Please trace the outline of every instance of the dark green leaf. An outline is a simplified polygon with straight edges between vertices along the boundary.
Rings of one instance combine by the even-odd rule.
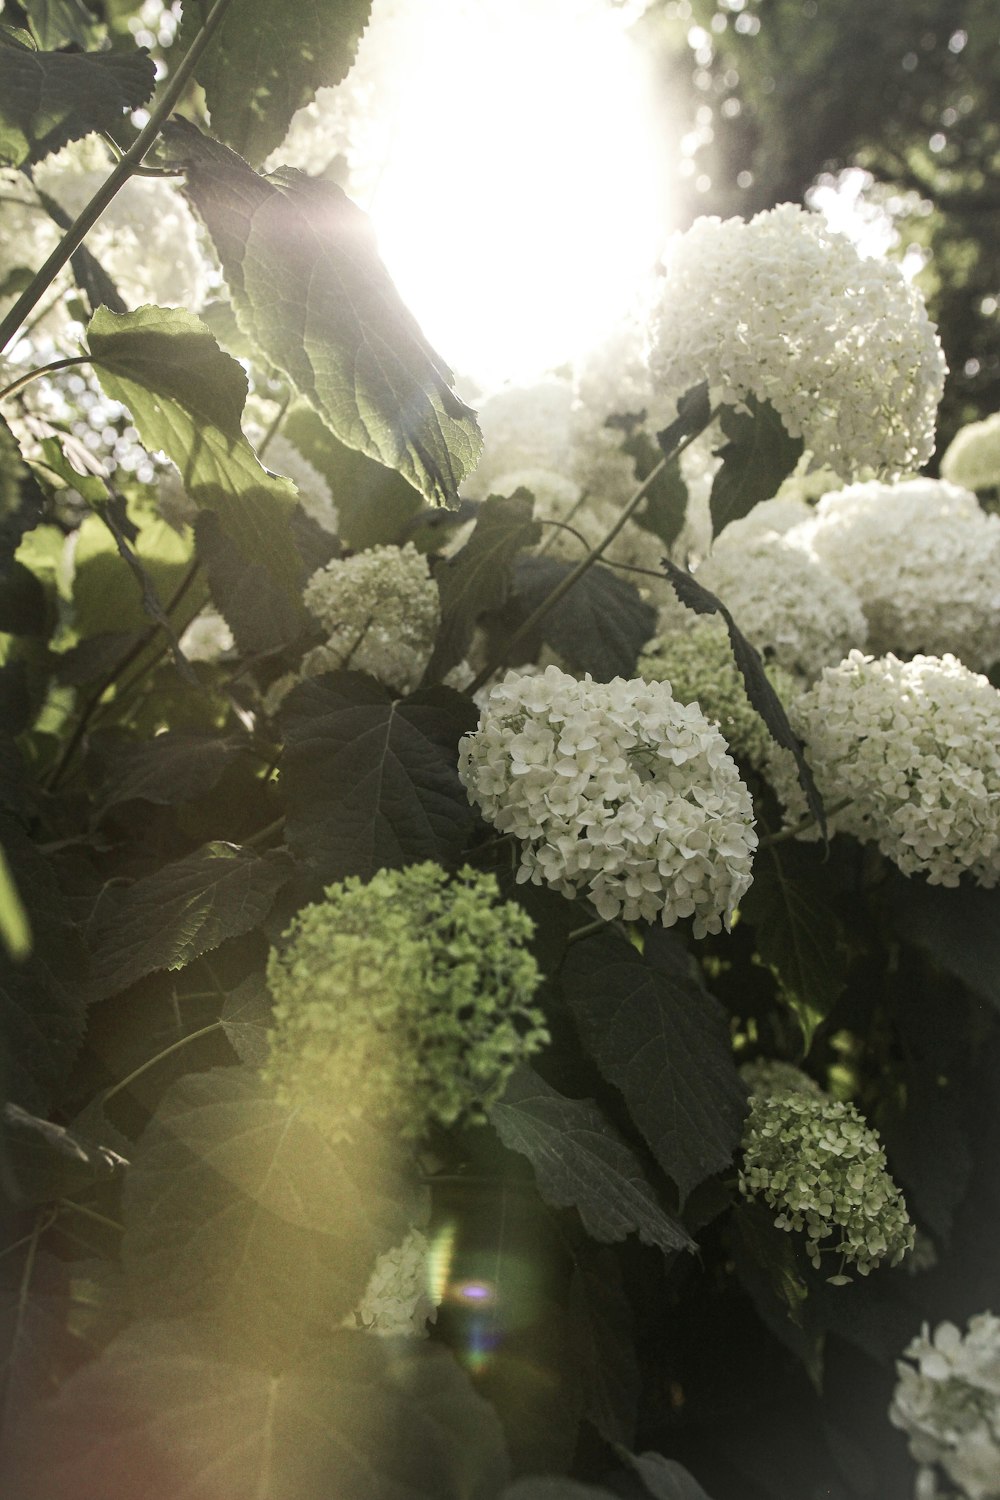
[[[500,1500],[619,1500],[613,1491],[572,1480],[561,1475],[529,1476],[518,1480],[503,1491]]]
[[[147,742],[103,745],[93,741],[102,762],[103,777],[94,799],[102,814],[126,801],[138,800],[163,805],[174,805],[199,798],[211,791],[229,765],[235,761],[243,749],[239,741],[203,734],[168,731]]]
[[[86,954],[75,927],[64,915],[65,904],[50,865],[11,817],[1,816],[0,839],[30,921],[33,938],[33,954],[23,961],[12,960],[0,947],[0,1052],[5,1052],[9,1069],[9,1098],[32,1112],[46,1114],[54,1090],[63,1082],[70,1069],[84,1030],[87,968]]]
[[[288,1346],[309,1331],[333,1328],[360,1300],[377,1256],[402,1240],[422,1210],[422,1191],[406,1177],[397,1142],[361,1129],[350,1142],[331,1143],[296,1111],[278,1104],[253,1071],[235,1067],[184,1076],[168,1090],[133,1152],[123,1200],[123,1262],[135,1307],[143,1314],[204,1315],[219,1321],[231,1337],[268,1348]]]
[[[931,886],[921,879],[898,877],[892,892],[892,910],[896,929],[903,938],[928,952],[941,967],[959,979],[976,994],[1000,1010],[1000,890],[964,885],[958,888]]]
[[[268,1032],[271,1026],[272,1000],[262,977],[251,976],[226,996],[220,1016],[224,1033],[242,1062],[252,1066],[259,1066],[266,1060],[269,1050]]]
[[[207,575],[212,598],[231,629],[238,651],[247,657],[272,654],[292,642],[303,632],[303,616],[300,602],[259,558],[248,561],[245,552],[217,515],[204,510],[194,521],[197,553]]]
[[[41,499],[30,471],[21,456],[18,442],[6,422],[0,416],[0,548],[6,553],[15,551],[23,534],[37,524],[41,513]]]
[[[434,504],[456,505],[458,486],[477,463],[482,441],[473,414],[451,390],[451,375],[406,309],[378,255],[369,220],[335,184],[285,169],[268,179],[257,175],[239,156],[188,126],[171,125],[168,141],[188,175],[188,193],[212,237],[229,286],[238,321],[264,356],[287,376],[342,442],[397,470]]]
[[[93,15],[81,0],[21,0],[21,4],[38,45],[41,49],[56,49],[70,42],[83,50],[92,46],[99,40],[99,32]]]
[[[0,558],[0,631],[17,635],[48,636],[51,626],[44,587],[33,572],[15,558]]]
[[[6,1104],[1,1115],[3,1148],[16,1185],[18,1203],[43,1203],[70,1195],[96,1182],[108,1179],[128,1165],[115,1151],[87,1140],[62,1126],[39,1118],[11,1104]]]
[[[338,880],[352,873],[368,879],[380,868],[395,868],[428,859],[449,863],[467,846],[475,819],[457,772],[457,747],[460,737],[477,726],[477,710],[471,700],[440,686],[397,701],[378,683],[360,673],[339,672],[304,681],[289,694],[280,716],[286,744],[280,787],[289,810],[285,837],[294,852],[308,861],[322,881]]]
[[[616,1258],[611,1252],[593,1245],[576,1250],[574,1268],[569,1290],[569,1306],[575,1355],[584,1389],[586,1416],[607,1443],[629,1446],[634,1442],[642,1383],[635,1347],[635,1323]]]
[[[803,439],[789,436],[780,417],[769,402],[759,402],[753,395],[745,397],[746,410],[728,404],[721,407],[720,424],[727,443],[718,451],[723,461],[713,483],[710,500],[713,535],[717,535],[730,522],[744,516],[759,502],[773,497],[782,483],[794,469],[803,453]]]
[[[555,1207],[576,1207],[588,1232],[599,1241],[614,1242],[635,1231],[644,1243],[658,1246],[665,1254],[694,1245],[684,1229],[661,1209],[636,1156],[592,1100],[576,1100],[563,1097],[528,1066],[521,1065],[510,1078],[502,1098],[489,1111],[491,1121],[505,1145],[527,1157],[533,1166],[542,1198]]]
[[[661,566],[681,602],[696,613],[721,615],[727,627],[735,661],[741,673],[748,698],[777,744],[789,750],[795,759],[799,779],[811,814],[826,840],[826,823],[823,805],[810,768],[804,757],[801,743],[792,729],[783,706],[766,674],[759,653],[740,631],[726,606],[686,570],[678,567],[667,558],[661,558]]]
[[[847,982],[846,936],[843,925],[829,904],[831,890],[817,851],[787,843],[760,849],[755,860],[753,884],[740,903],[741,917],[754,927],[759,955],[776,973],[785,999],[796,1015],[803,1033],[804,1052],[808,1053],[815,1029],[829,1014]]]
[[[639,953],[627,939],[609,930],[578,942],[570,949],[561,977],[564,998],[576,1020],[584,1045],[606,1078],[621,1090],[633,1120],[684,1197],[710,1174],[729,1165],[738,1146],[746,1107],[746,1091],[733,1064],[727,1015],[702,984],[682,943],[661,929],[651,928],[644,934],[644,953]]]
[[[520,492],[509,498],[490,496],[479,509],[475,527],[466,545],[455,556],[440,563],[434,574],[441,598],[441,624],[434,652],[424,677],[427,682],[439,681],[466,654],[477,620],[485,612],[502,608],[511,586],[513,562],[519,553],[541,540],[541,526],[532,520],[533,503],[530,495]]]
[[[0,942],[6,950],[9,960],[22,961],[30,955],[32,948],[31,926],[13,876],[2,848],[0,846]]]
[[[664,455],[669,457],[680,443],[699,434],[708,424],[711,414],[711,406],[707,381],[703,381],[683,394],[677,401],[678,418],[656,434],[657,441]]]
[[[655,1452],[649,1452],[639,1455],[627,1454],[628,1462],[642,1481],[647,1492],[657,1500],[710,1500],[705,1491],[684,1466]]]
[[[880,1119],[879,1127],[893,1176],[897,1177],[905,1191],[908,1206],[941,1243],[948,1244],[954,1216],[967,1191],[972,1171],[972,1157],[969,1140],[970,1122],[965,1118],[963,1090],[939,1082],[938,1067],[933,1065],[912,1072],[907,1079],[905,1110],[898,1113],[889,1109]]]
[[[617,676],[633,676],[639,653],[656,629],[656,609],[641,598],[635,585],[601,564],[592,565],[539,623],[535,638],[522,641],[529,660],[544,641],[563,657],[573,671],[591,673],[596,680],[607,681]],[[576,566],[544,555],[521,558],[514,567],[514,590],[503,614],[504,622],[514,629],[527,618]]]
[[[54,1394],[70,1340],[66,1326],[70,1275],[68,1265],[38,1247],[42,1221],[36,1218],[29,1241],[0,1258],[0,1451],[11,1442],[35,1402]],[[4,1492],[12,1495],[16,1492],[5,1487]]]
[[[124,112],[146,104],[154,87],[154,64],[143,48],[126,53],[34,51],[0,43],[0,163],[17,166],[27,161],[36,162],[67,144],[95,131],[113,130],[120,122]]]
[[[688,488],[680,469],[679,459],[670,460],[663,471],[651,484],[646,499],[634,516],[635,523],[654,534],[666,548],[672,547],[683,529],[687,515],[689,500]]]
[[[293,114],[313,99],[318,88],[336,86],[348,72],[371,10],[371,0],[302,0],[294,6],[275,6],[271,0],[241,0],[227,14],[199,64],[196,77],[204,89],[214,134],[256,165],[283,142]],[[212,7],[212,0],[185,0],[183,22],[177,44],[186,51]]]
[[[117,1338],[101,1358],[74,1375],[53,1404],[41,1408],[22,1434],[7,1493],[24,1500],[203,1500],[398,1500],[491,1500],[507,1477],[508,1465],[496,1416],[449,1354],[440,1347],[413,1341],[413,1347],[387,1350],[378,1339],[346,1331],[330,1337],[321,1351],[277,1372],[240,1363],[226,1347],[200,1341],[186,1324],[140,1323]]]
[[[802,1363],[817,1389],[822,1379],[823,1339],[821,1331],[806,1317],[808,1290],[804,1277],[804,1256],[794,1234],[775,1227],[773,1214],[761,1203],[741,1200],[737,1204],[730,1221],[730,1241],[736,1273],[765,1325]]]
[[[110,891],[99,903],[88,929],[93,956],[89,999],[96,1001],[125,989],[144,976],[161,969],[179,969],[228,939],[252,930],[264,920],[278,890],[290,876],[288,856],[278,852],[257,856],[226,843],[213,843],[133,883],[122,892]]]
[[[248,571],[270,574],[275,589],[283,593],[289,613],[301,613],[301,565],[290,531],[290,519],[296,505],[294,488],[264,471],[242,432],[241,419],[248,385],[242,366],[223,352],[202,322],[185,310],[146,307],[120,317],[102,308],[95,313],[87,332],[95,370],[106,393],[129,408],[142,441],[151,450],[163,449],[179,468],[187,495],[199,508],[213,512],[235,556]]]

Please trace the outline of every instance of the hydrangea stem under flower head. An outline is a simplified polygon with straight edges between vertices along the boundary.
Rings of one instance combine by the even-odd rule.
[[[520,880],[549,885],[569,896],[587,894],[603,918],[659,920],[665,927],[692,916],[695,937],[722,930],[751,881],[751,860],[757,844],[751,799],[721,734],[696,705],[676,702],[668,683],[616,678],[611,683],[580,681],[551,666],[539,676],[513,672],[491,691],[476,731],[461,740],[459,772],[471,799],[495,827],[521,840]]]
[[[862,258],[846,236],[831,231],[822,216],[785,203],[750,220],[702,218],[668,245],[660,301],[653,327],[652,373],[666,391],[677,395],[707,377],[714,399],[736,404],[749,395],[772,404],[792,437],[801,436],[816,461],[849,479],[868,466],[879,474],[895,475],[921,467],[933,450],[935,417],[947,366],[919,294],[892,262]]]
[[[284,1104],[301,1108],[323,1131],[349,1139],[353,1123],[362,1118],[388,1124],[404,1137],[421,1137],[432,1122],[444,1125],[477,1120],[500,1093],[513,1068],[547,1041],[542,1014],[531,1001],[540,978],[534,958],[524,949],[534,925],[518,904],[500,901],[495,877],[463,868],[452,880],[436,863],[428,862],[400,870],[381,870],[366,884],[354,876],[327,888],[324,901],[302,909],[268,964],[268,980],[275,1002],[270,1056],[262,1072]]]

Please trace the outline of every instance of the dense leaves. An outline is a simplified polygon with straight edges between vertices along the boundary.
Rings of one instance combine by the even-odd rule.
[[[288,811],[286,834],[289,845],[325,882],[356,874],[367,879],[381,868],[394,868],[428,859],[451,861],[458,856],[470,838],[475,819],[457,773],[457,747],[460,736],[476,727],[477,715],[472,701],[447,688],[433,688],[397,701],[381,685],[360,673],[337,672],[301,683],[289,696],[280,715],[286,743],[282,789]]]
[[[154,83],[154,63],[142,50],[129,53],[41,52],[0,37],[0,164],[15,165],[38,161],[67,144],[96,130],[116,130],[126,110],[136,109],[149,99]]]
[[[612,930],[577,943],[570,951],[562,973],[563,996],[579,1027],[584,1044],[607,1079],[622,1091],[631,1114],[664,1170],[673,1178],[684,1197],[712,1172],[728,1165],[738,1144],[746,1095],[732,1062],[726,1014],[699,982],[684,947],[663,930],[651,929],[646,935],[642,954]]]
[[[351,66],[359,38],[368,20],[372,0],[307,0],[292,7],[276,7],[268,0],[234,0],[212,45],[203,56],[196,75],[205,92],[214,134],[256,165],[282,142],[293,114],[313,98],[318,88],[338,84]],[[186,0],[179,42],[186,49],[212,8],[211,0]]]
[[[286,374],[341,441],[396,469],[433,503],[455,504],[459,484],[475,465],[481,442],[473,414],[451,389],[451,376],[404,305],[378,255],[369,221],[335,184],[285,169],[264,179],[233,152],[193,130],[174,125],[170,143],[187,170],[188,193],[211,235],[225,273],[239,324],[263,355]]]
[[[501,1100],[490,1109],[490,1118],[504,1144],[528,1157],[534,1167],[542,1197],[556,1207],[576,1207],[588,1232],[599,1241],[616,1241],[633,1231],[668,1254],[680,1248],[692,1248],[693,1244],[683,1228],[662,1211],[634,1153],[601,1113],[592,1100],[572,1100],[561,1095],[525,1064],[510,1079]]]
[[[562,656],[573,670],[590,673],[596,680],[607,681],[618,675],[632,677],[640,650],[656,629],[656,610],[642,598],[634,584],[599,563],[583,574],[532,630],[520,638],[519,651],[524,660],[537,655],[542,641]],[[574,564],[538,555],[523,558],[515,565],[513,590],[503,615],[506,630],[518,629],[573,570]]]
[[[723,462],[713,482],[710,501],[713,534],[717,534],[729,523],[744,516],[759,502],[775,495],[783,480],[791,473],[803,452],[802,438],[790,439],[780,418],[770,403],[747,396],[744,409],[729,405],[722,406],[719,420],[726,443],[718,450]]]

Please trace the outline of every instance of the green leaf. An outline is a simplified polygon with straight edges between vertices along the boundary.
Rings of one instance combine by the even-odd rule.
[[[459,737],[475,728],[478,715],[472,700],[441,686],[396,701],[379,683],[360,673],[336,672],[300,683],[285,700],[280,717],[286,745],[280,785],[288,810],[286,838],[291,850],[311,864],[322,881],[340,880],[351,873],[369,879],[379,868],[397,868],[428,859],[452,863],[467,845],[476,820],[456,770]]]
[[[272,999],[262,978],[252,974],[226,996],[220,1015],[223,1031],[242,1063],[258,1067],[266,1060],[269,1052],[269,1032],[272,1020]]]
[[[141,584],[131,569],[125,566],[113,531],[106,523],[102,515],[88,515],[77,530],[72,591],[75,627],[82,638],[148,630],[150,619]],[[131,506],[127,517],[139,526],[132,546],[145,576],[145,585],[162,613],[189,570],[194,556],[189,533],[183,537],[151,510]]]
[[[656,1500],[709,1500],[708,1495],[684,1466],[655,1452],[648,1452],[640,1455],[624,1454],[632,1468],[642,1481],[646,1491]]]
[[[141,1322],[116,1338],[101,1357],[70,1378],[54,1402],[41,1408],[20,1436],[7,1492],[21,1500],[126,1500],[377,1500],[490,1500],[507,1478],[508,1465],[497,1418],[446,1350],[420,1341],[392,1349],[364,1333],[339,1332],[295,1363],[276,1370],[241,1364],[223,1344],[201,1340],[188,1324]]]
[[[523,639],[520,648],[529,660],[536,656],[543,641],[564,658],[572,671],[590,673],[598,682],[634,674],[639,653],[656,629],[656,609],[642,599],[635,585],[601,564],[594,564],[541,621],[533,637]],[[513,592],[501,617],[507,629],[516,629],[550,594],[576,565],[543,555],[520,558],[515,567]]]
[[[575,1263],[569,1290],[569,1306],[576,1362],[585,1392],[585,1414],[607,1443],[629,1446],[634,1441],[642,1383],[636,1352],[634,1320],[616,1257],[610,1251],[593,1245],[574,1250]]]
[[[168,731],[147,742],[131,743],[92,741],[92,750],[99,755],[102,768],[102,780],[93,797],[102,816],[113,808],[134,800],[169,806],[200,798],[211,791],[227,768],[239,757],[245,747],[236,739],[179,731]]]
[[[151,96],[155,80],[154,64],[144,49],[133,49],[130,53],[34,51],[0,42],[0,163],[14,166],[39,161],[68,143],[96,131],[114,130],[125,112],[141,107]]]
[[[759,653],[740,631],[725,604],[688,572],[663,557],[660,564],[681,603],[700,614],[720,613],[726,624],[736,664],[741,673],[748,698],[776,743],[789,751],[795,759],[799,780],[811,814],[826,840],[826,820],[822,802],[810,768],[804,757],[801,743],[792,729],[783,706],[767,676]]]
[[[942,1244],[949,1243],[954,1216],[968,1189],[973,1166],[969,1140],[975,1136],[975,1127],[969,1117],[967,1091],[956,1085],[941,1082],[939,1058],[919,1068],[911,1064],[907,1071],[905,1109],[891,1105],[879,1116],[879,1128],[893,1175],[903,1186],[909,1207]]]
[[[664,455],[669,457],[681,442],[698,435],[707,426],[711,416],[711,407],[708,382],[703,381],[685,392],[676,402],[678,417],[656,434],[657,442]]]
[[[229,286],[238,321],[264,356],[286,375],[342,442],[397,470],[434,504],[457,505],[457,488],[477,463],[482,441],[473,414],[451,389],[451,374],[424,337],[379,258],[369,220],[335,184],[285,169],[269,178],[260,177],[241,158],[188,125],[174,123],[164,135],[187,174],[187,192],[212,237]]]
[[[248,932],[264,920],[280,887],[290,878],[289,858],[279,851],[257,856],[226,843],[212,843],[131,884],[124,891],[110,890],[100,900],[87,928],[93,956],[89,994],[92,1002],[124,990],[144,976],[162,969],[179,969],[230,938]]]
[[[823,1362],[823,1335],[806,1315],[808,1310],[808,1289],[804,1276],[804,1257],[794,1235],[776,1227],[772,1213],[760,1203],[742,1200],[737,1203],[730,1220],[730,1241],[736,1273],[765,1325],[801,1362],[818,1391],[821,1385]]]
[[[759,502],[771,498],[795,467],[803,453],[803,439],[789,436],[780,417],[771,404],[749,395],[745,399],[746,409],[724,404],[720,414],[720,425],[727,442],[718,452],[723,464],[714,478],[710,499],[713,535],[717,535],[732,521],[744,516]]]
[[[295,6],[275,6],[272,0],[236,0],[197,67],[196,76],[205,92],[213,134],[256,165],[283,142],[293,114],[313,99],[318,88],[336,86],[351,68],[359,40],[369,18],[372,0],[300,0]],[[183,53],[192,42],[211,8],[212,0],[185,0],[183,21],[177,44]]]
[[[510,1078],[502,1098],[489,1110],[490,1119],[505,1146],[527,1157],[533,1166],[541,1196],[554,1207],[576,1207],[587,1231],[598,1240],[609,1242],[621,1240],[634,1231],[644,1243],[657,1246],[669,1257],[675,1250],[694,1248],[685,1230],[662,1210],[636,1156],[592,1100],[566,1099],[529,1067],[522,1064]]]
[[[422,496],[402,475],[340,441],[316,412],[304,402],[297,402],[288,412],[282,425],[282,433],[326,479],[337,506],[340,538],[352,550],[364,550],[379,544],[400,543],[405,540],[404,533],[422,508]]]
[[[633,517],[635,523],[656,536],[666,548],[672,547],[683,529],[687,516],[689,501],[689,490],[681,472],[679,459],[673,458],[651,484],[646,499]]]
[[[278,1103],[252,1070],[234,1067],[184,1076],[168,1090],[134,1150],[124,1190],[122,1256],[133,1302],[141,1315],[209,1316],[250,1350],[287,1348],[307,1334],[336,1327],[361,1297],[377,1256],[399,1242],[424,1212],[423,1191],[407,1176],[397,1141],[361,1129],[350,1142],[331,1143],[296,1111]]]
[[[740,903],[741,916],[754,928],[759,954],[778,976],[783,997],[796,1015],[802,1031],[804,1054],[808,1053],[817,1026],[827,1017],[845,987],[847,976],[846,934],[842,923],[830,906],[831,887],[817,851],[788,843],[761,848],[755,860],[753,884]]]
[[[44,1120],[8,1103],[0,1114],[3,1146],[17,1191],[16,1198],[19,1203],[44,1203],[71,1195],[96,1182],[106,1181],[124,1169],[128,1163],[114,1151],[87,1140],[63,1126]]]
[[[41,1114],[47,1113],[53,1093],[66,1080],[85,1027],[87,957],[75,927],[64,914],[65,903],[51,867],[13,818],[0,815],[0,838],[32,929],[34,947],[29,958],[16,961],[0,948],[0,1054],[5,1053],[9,1071],[9,1099],[27,1110]]]
[[[66,1326],[70,1290],[68,1265],[38,1246],[43,1223],[37,1216],[27,1244],[6,1251],[0,1262],[0,1446],[11,1441],[39,1399],[54,1395],[72,1343]],[[4,1485],[4,1492],[13,1495],[17,1491]]]
[[[81,0],[21,0],[21,5],[39,47],[43,49],[55,49],[69,43],[85,50],[99,40],[100,32],[93,15]]]
[[[583,1043],[604,1076],[621,1090],[632,1118],[664,1170],[674,1179],[684,1197],[710,1174],[729,1166],[739,1144],[747,1096],[732,1060],[728,1018],[721,1005],[704,988],[682,943],[661,929],[651,928],[644,933],[644,953],[639,953],[629,940],[609,930],[575,943],[569,951],[561,976],[563,996],[578,1025]]]
[[[485,612],[502,608],[511,587],[513,563],[518,554],[541,540],[541,526],[532,519],[533,502],[531,496],[521,491],[509,498],[491,496],[481,505],[470,540],[455,556],[442,562],[433,573],[440,592],[441,625],[432,657],[424,677],[427,682],[438,681],[462,659],[472,639],[477,620]]]
[[[921,879],[900,877],[895,880],[891,895],[891,909],[896,930],[907,941],[923,949],[945,970],[959,979],[974,993],[1000,1011],[1000,890],[982,888],[965,884],[957,888],[931,886]]]
[[[521,1478],[503,1491],[500,1500],[619,1500],[615,1492],[567,1478],[561,1475],[545,1475]]]
[[[292,615],[301,616],[302,566],[291,535],[290,520],[296,505],[294,487],[265,472],[243,434],[241,420],[248,384],[242,366],[222,351],[204,324],[185,310],[146,306],[123,316],[98,308],[88,328],[88,341],[96,373],[106,394],[128,407],[143,444],[152,451],[163,449],[179,468],[186,493],[199,508],[213,512],[234,553],[246,569],[269,573]]]
[[[27,958],[32,950],[32,940],[31,925],[17,889],[15,881],[1,846],[0,849],[0,937],[10,959],[17,961]]]
[[[246,657],[273,654],[296,639],[302,632],[304,620],[301,605],[301,590],[294,596],[259,557],[248,562],[245,551],[217,515],[204,510],[195,520],[196,549],[208,579],[212,598],[231,629],[238,651]]]

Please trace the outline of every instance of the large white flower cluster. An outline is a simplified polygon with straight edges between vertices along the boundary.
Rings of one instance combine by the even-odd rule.
[[[877,1135],[852,1104],[835,1100],[822,1092],[796,1085],[752,1095],[743,1135],[743,1166],[738,1179],[741,1193],[748,1198],[760,1198],[776,1212],[775,1226],[788,1232],[805,1232],[807,1254],[814,1267],[820,1268],[822,1253],[838,1255],[841,1267],[831,1281],[843,1282],[843,1265],[853,1265],[864,1276],[887,1257],[894,1266],[913,1245],[914,1234],[902,1196],[886,1169],[886,1157]]]
[[[930,883],[956,887],[966,871],[982,886],[993,887],[1000,879],[1000,695],[986,677],[972,672],[951,655],[938,658],[919,656],[905,663],[890,654],[876,659],[854,649],[838,666],[826,669],[821,680],[792,704],[792,724],[805,741],[807,757],[827,806],[847,802],[831,821],[834,828],[873,843],[906,874],[924,873]],[[779,788],[794,822],[804,811],[796,785]]]
[[[928,1326],[905,1348],[904,1359],[897,1362],[898,1381],[889,1410],[890,1421],[908,1435],[911,1456],[922,1466],[918,1494],[937,1494],[934,1465],[940,1468],[968,1500],[996,1500],[1000,1495],[1000,1319],[987,1311],[970,1318],[965,1333],[949,1321],[941,1323],[930,1337]]]
[[[934,478],[916,478],[891,485],[874,482],[853,485],[822,498],[813,517],[787,534],[787,540],[820,560],[858,594],[868,623],[868,645],[877,655],[892,651],[901,655],[953,653],[974,670],[988,670],[1000,657],[1000,517],[985,514],[970,491]]]
[[[360,1327],[381,1337],[422,1336],[426,1334],[428,1321],[434,1321],[437,1306],[431,1293],[430,1245],[425,1235],[417,1228],[412,1228],[400,1243],[379,1256],[366,1288],[355,1310],[345,1321],[345,1326]]]
[[[416,687],[428,662],[440,620],[439,594],[424,556],[409,542],[403,547],[377,546],[344,559],[335,559],[311,576],[303,595],[308,610],[327,632],[327,641],[306,654],[302,666],[303,675],[311,676],[341,668],[366,672],[397,691],[406,692]]]
[[[1000,411],[960,429],[946,451],[941,462],[941,474],[948,480],[972,490],[980,490],[1000,487]]]
[[[764,656],[791,673],[811,682],[825,666],[837,662],[852,648],[867,642],[867,626],[861,604],[852,588],[817,559],[789,544],[785,537],[773,532],[752,533],[727,542],[721,538],[697,571],[697,579],[721,599],[733,615],[740,629]]]
[[[529,385],[509,385],[496,390],[478,405],[477,415],[483,438],[483,450],[477,466],[464,485],[465,492],[474,498],[484,498],[499,487],[497,482],[504,476],[526,470],[543,470],[570,477],[571,463],[571,414],[573,391],[569,381],[553,376]]]
[[[323,529],[333,535],[338,535],[339,514],[326,479],[282,433],[276,433],[268,443],[263,461],[268,469],[292,480],[298,493],[298,499],[305,513]]]
[[[676,702],[668,684],[617,678],[607,684],[575,679],[551,665],[540,676],[512,672],[490,694],[476,731],[460,741],[460,775],[471,799],[494,826],[522,841],[519,880],[548,885],[569,896],[586,894],[603,918],[659,920],[665,927],[692,916],[696,937],[722,930],[751,881],[751,861],[756,845],[751,798],[719,732],[695,706]]]
[[[674,395],[707,378],[714,397],[734,404],[750,395],[771,402],[791,436],[802,436],[816,460],[849,478],[868,465],[878,473],[897,474],[919,467],[933,451],[935,413],[943,388],[945,364],[938,340],[919,294],[892,262],[862,258],[846,237],[830,230],[824,218],[787,203],[745,221],[702,218],[668,245],[651,364],[653,375]]]

